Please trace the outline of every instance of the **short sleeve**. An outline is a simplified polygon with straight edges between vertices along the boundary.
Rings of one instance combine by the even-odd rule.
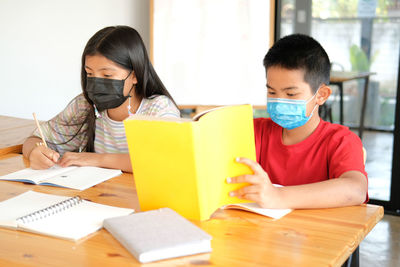
[[[166,96],[162,95],[158,95],[144,100],[145,101],[144,105],[139,113],[139,114],[152,116],[159,117],[176,117],[176,118],[180,117],[180,112],[179,110],[172,101],[171,99]]]
[[[87,142],[87,126],[86,119],[89,113],[90,109],[89,103],[86,100],[82,94],[80,94],[71,101],[63,111],[50,120],[41,124],[42,131],[47,143],[50,148],[60,153],[61,155],[68,151],[78,151],[86,146]],[[33,133],[34,136],[40,137],[38,129],[35,129]]]
[[[329,161],[329,178],[335,178],[339,177],[344,173],[348,171],[358,171],[362,173],[367,177],[363,157],[363,146],[361,141],[358,136],[348,130],[346,134],[337,134],[333,136],[329,145],[330,154]]]

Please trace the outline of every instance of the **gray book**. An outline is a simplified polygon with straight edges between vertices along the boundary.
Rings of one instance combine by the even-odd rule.
[[[202,253],[211,252],[211,236],[174,211],[168,208],[161,209],[137,213],[131,215],[112,218],[104,220],[104,226],[139,262],[143,263],[165,259]]]

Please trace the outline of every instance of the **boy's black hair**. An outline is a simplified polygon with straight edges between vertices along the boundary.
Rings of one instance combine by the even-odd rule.
[[[263,61],[264,66],[267,72],[269,67],[276,66],[291,70],[299,69],[304,71],[304,81],[308,83],[314,94],[322,84],[328,85],[330,78],[330,61],[328,55],[320,44],[314,39],[306,35],[300,34],[293,34],[284,37],[276,42],[269,50]]]

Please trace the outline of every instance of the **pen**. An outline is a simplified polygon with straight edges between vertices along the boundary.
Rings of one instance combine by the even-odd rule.
[[[36,116],[35,112],[33,112],[33,116],[36,124],[39,131],[39,133],[41,137],[43,143],[46,148],[48,147],[46,142],[44,138],[44,136],[42,132],[41,128]]]

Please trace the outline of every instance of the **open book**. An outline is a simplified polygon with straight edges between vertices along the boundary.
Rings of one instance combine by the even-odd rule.
[[[57,186],[81,190],[84,190],[109,179],[119,175],[123,172],[119,170],[109,169],[96,167],[86,166],[83,167],[73,166],[63,168],[57,165],[45,170],[35,170],[28,168],[3,176],[0,176],[0,180],[26,182],[41,185]]]
[[[40,193],[32,191],[28,191],[10,199],[0,202],[0,226],[14,229],[18,229],[41,234],[72,240],[78,240],[102,228],[104,219],[131,214],[135,210],[104,205],[84,200],[78,197],[69,197]]]
[[[229,196],[229,192],[236,190],[247,184],[230,184],[226,183],[226,178],[252,173],[250,168],[235,161],[235,157],[244,157],[256,160],[253,118],[253,111],[251,105],[236,105],[223,107],[210,110],[197,116],[193,120],[187,119],[180,119],[149,117],[137,115],[130,116],[124,123],[139,202],[142,211],[151,210],[166,207],[171,208],[188,219],[201,220],[209,219],[211,214],[221,207],[229,204],[249,202],[245,200]]]
[[[229,204],[221,207],[221,209],[237,209],[251,212],[255,213],[269,217],[276,219],[279,219],[292,211],[292,209],[270,209],[262,208],[256,203],[238,203],[236,204]]]
[[[247,211],[255,213],[269,217],[276,219],[279,219],[292,211],[292,209],[272,209],[262,208],[256,203],[238,203],[236,204],[229,204],[221,207],[221,209],[235,209]],[[278,184],[273,184],[273,186],[278,187],[282,187],[282,185]]]

